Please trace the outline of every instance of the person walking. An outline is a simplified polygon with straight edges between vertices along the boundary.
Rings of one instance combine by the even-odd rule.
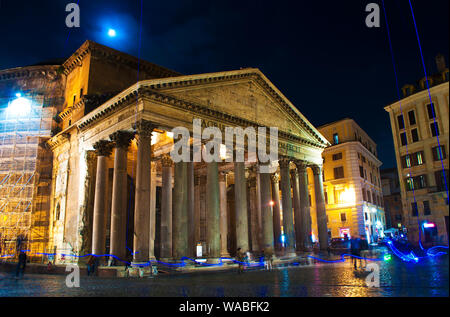
[[[244,253],[243,253],[241,248],[238,248],[237,251],[236,255],[236,259],[238,262],[239,267],[238,268],[238,274],[243,273],[244,269]]]
[[[23,276],[25,271],[27,256],[24,250],[21,250],[18,258],[18,262],[16,270],[16,278],[19,278]]]
[[[357,268],[357,261],[360,256],[360,239],[355,237],[351,239],[351,249],[352,261],[355,271]]]
[[[268,248],[265,253],[266,261],[267,270],[272,271],[273,267],[273,252],[271,248]]]
[[[95,269],[95,259],[93,255],[91,253],[88,257],[87,262],[87,275],[89,276],[94,273]]]
[[[361,253],[360,251],[361,257],[365,258],[364,259],[364,267],[362,265],[362,259],[360,260],[360,264],[361,268],[364,268],[367,266],[367,259],[366,259],[369,248],[369,245],[367,240],[364,235],[361,235],[360,242],[360,247]]]

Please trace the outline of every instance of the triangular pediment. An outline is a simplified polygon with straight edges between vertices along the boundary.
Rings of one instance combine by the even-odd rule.
[[[162,80],[155,81],[141,82],[141,86],[148,86],[159,91],[165,95],[169,95],[181,100],[203,105],[211,109],[234,116],[268,127],[278,127],[279,130],[301,138],[315,144],[326,145],[327,141],[306,119],[278,90],[258,69],[250,69],[246,71],[236,71],[208,74],[204,74],[171,78],[166,81]]]

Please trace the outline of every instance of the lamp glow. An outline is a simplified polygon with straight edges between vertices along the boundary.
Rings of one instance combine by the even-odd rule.
[[[17,98],[12,101],[9,105],[7,110],[9,115],[13,117],[19,117],[27,115],[31,110],[31,102],[29,99],[22,97],[20,93],[16,93]]]
[[[424,223],[423,226],[425,228],[434,228],[435,226],[435,224],[433,223]]]

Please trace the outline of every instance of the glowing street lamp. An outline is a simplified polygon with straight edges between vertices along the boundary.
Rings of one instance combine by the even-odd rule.
[[[9,115],[13,117],[21,117],[26,115],[30,113],[31,109],[31,102],[29,99],[22,97],[21,93],[16,93],[17,98],[12,101],[9,105],[7,110]]]

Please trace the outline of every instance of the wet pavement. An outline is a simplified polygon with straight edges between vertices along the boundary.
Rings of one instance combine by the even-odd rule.
[[[249,271],[239,275],[236,271],[214,273],[205,273],[183,274],[171,276],[161,274],[153,278],[120,278],[80,277],[80,287],[67,288],[65,281],[66,275],[50,275],[26,274],[21,280],[16,280],[12,275],[0,272],[0,296],[149,296],[228,297],[302,296],[323,297],[360,297],[449,296],[449,268],[448,255],[426,259],[416,264],[401,262],[397,257],[388,262],[377,262],[380,266],[380,287],[368,287],[366,283],[366,276],[370,273],[363,270],[354,271],[350,262],[330,264],[322,263],[304,267],[290,267],[276,268],[272,271]]]

